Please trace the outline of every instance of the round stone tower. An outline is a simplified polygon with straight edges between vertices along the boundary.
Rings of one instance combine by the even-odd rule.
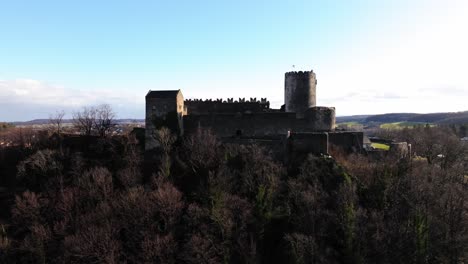
[[[312,107],[316,106],[316,86],[317,82],[315,73],[312,71],[301,71],[297,72],[287,72],[285,75],[285,112],[295,112],[301,115],[308,109]]]

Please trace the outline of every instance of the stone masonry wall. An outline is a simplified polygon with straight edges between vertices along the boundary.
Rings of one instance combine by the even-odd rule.
[[[231,98],[229,101],[223,101],[222,99],[212,100],[185,100],[185,105],[187,108],[187,115],[194,115],[213,113],[233,113],[242,112],[240,113],[249,112],[264,112],[269,110],[269,103],[264,97],[259,101],[253,98],[247,101],[244,99],[240,98],[238,102]]]
[[[175,112],[177,113],[180,132],[183,133],[183,122],[184,100],[182,94],[179,92],[176,98],[146,98],[146,102],[145,137],[145,149],[148,150],[154,149],[157,145],[157,143],[154,139],[153,135],[156,128],[154,124],[154,117],[161,118],[165,118],[168,113]]]
[[[299,114],[299,115],[306,111],[308,108],[316,106],[316,86],[317,82],[315,73],[313,71],[307,72],[287,72],[285,75],[285,112],[295,112]]]
[[[296,118],[296,113],[277,112],[275,113],[241,113],[219,114],[191,115],[184,116],[184,127],[186,132],[190,133],[194,131],[199,127],[212,129],[215,134],[221,137],[229,137],[238,135],[249,136],[280,135],[286,135],[288,131],[301,132],[324,131],[330,131],[334,129],[334,117],[335,113],[334,108],[311,108],[308,113],[309,116],[304,118]]]

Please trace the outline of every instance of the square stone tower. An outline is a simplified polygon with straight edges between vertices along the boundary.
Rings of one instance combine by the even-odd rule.
[[[146,98],[146,117],[145,121],[146,125],[145,134],[145,150],[151,150],[157,147],[158,144],[154,137],[155,130],[163,126],[167,127],[177,133],[182,134],[183,130],[184,99],[181,90],[159,90],[157,91],[149,91],[145,98]]]

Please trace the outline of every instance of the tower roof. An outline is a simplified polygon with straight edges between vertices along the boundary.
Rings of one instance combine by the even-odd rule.
[[[147,93],[146,98],[176,98],[178,94],[178,93],[182,92],[179,90],[151,90]]]

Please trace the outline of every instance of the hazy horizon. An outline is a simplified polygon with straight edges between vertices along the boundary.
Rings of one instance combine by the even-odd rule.
[[[123,3],[111,1],[82,1],[75,3],[56,1],[10,1],[1,3],[0,27],[4,41],[0,42],[0,121],[25,121],[46,117],[58,110],[65,110],[69,115],[83,106],[109,103],[115,110],[119,118],[144,118],[144,97],[148,90],[164,90],[181,89],[185,98],[267,97],[276,109],[283,103],[284,73],[288,71],[313,70],[317,75],[317,105],[336,107],[338,116],[400,112],[428,113],[467,111],[465,95],[468,91],[468,80],[464,71],[468,65],[468,37],[465,33],[468,22],[468,2],[461,0],[418,0],[408,1],[398,0],[373,2],[336,0],[332,1],[275,1],[261,2],[241,1],[222,3],[218,1],[176,1],[172,2],[144,1]]]

